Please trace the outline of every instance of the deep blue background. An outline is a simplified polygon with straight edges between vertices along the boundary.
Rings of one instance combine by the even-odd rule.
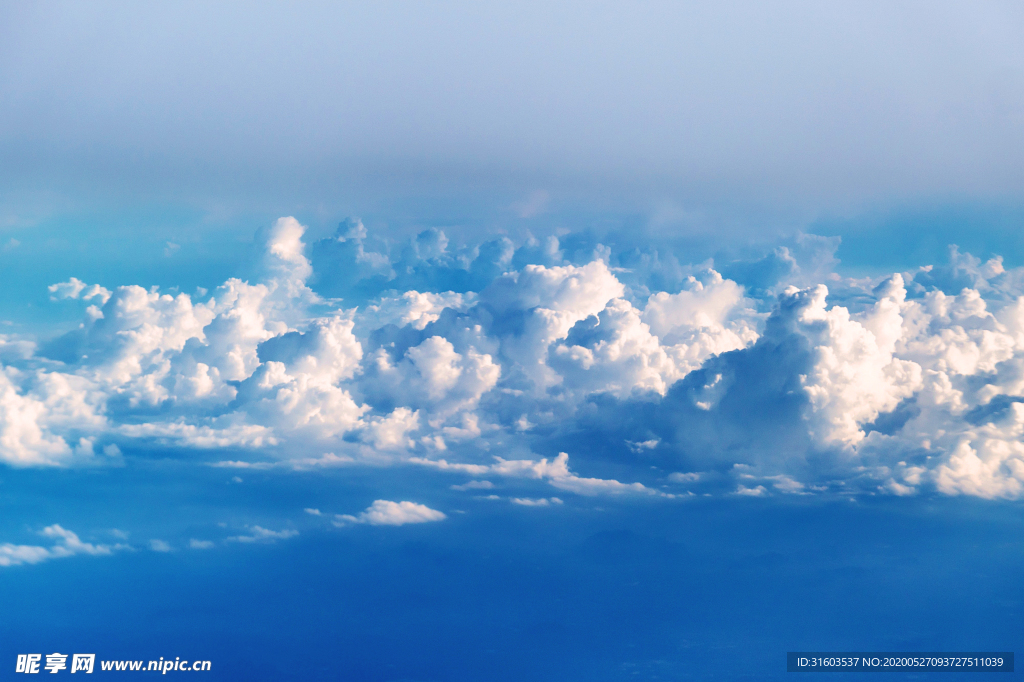
[[[101,659],[201,658],[214,662],[207,680],[642,680],[783,678],[787,650],[1024,650],[1024,522],[1019,504],[956,498],[773,498],[703,497],[666,501],[565,497],[565,505],[531,509],[447,489],[453,479],[440,476],[425,499],[422,469],[414,473],[420,501],[449,513],[444,522],[398,527],[335,527],[300,510],[308,505],[344,514],[357,511],[376,498],[409,499],[414,480],[403,469],[244,473],[244,483],[225,481],[233,472],[160,459],[113,470],[52,472],[10,471],[3,477],[0,500],[8,535],[17,530],[10,518],[56,521],[79,532],[119,518],[138,550],[105,557],[80,556],[0,570],[0,670],[13,671],[16,653],[93,652]],[[242,516],[267,527],[300,529],[300,536],[269,545],[219,541],[239,531]],[[219,540],[213,549],[149,552],[140,534],[147,531],[181,549],[189,536]],[[958,679],[956,673],[888,674],[883,679]],[[19,542],[47,544],[24,534]]]

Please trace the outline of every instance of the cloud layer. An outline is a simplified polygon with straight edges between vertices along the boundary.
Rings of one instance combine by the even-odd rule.
[[[203,298],[129,285],[108,289],[73,279],[49,287],[54,298],[83,300],[80,328],[52,340],[4,339],[17,353],[4,354],[0,374],[0,459],[12,466],[100,465],[117,461],[125,448],[157,444],[213,457],[230,448],[233,466],[332,466],[405,463],[474,478],[476,488],[501,480],[535,481],[569,493],[677,496],[705,490],[751,495],[831,492],[909,494],[922,491],[1016,499],[1024,487],[1024,273],[951,249],[949,263],[873,279],[848,279],[834,273],[836,241],[805,235],[754,258],[689,266],[658,244],[605,246],[582,234],[515,244],[503,237],[475,244],[453,245],[441,230],[430,229],[404,243],[375,238],[356,219],[345,222],[334,236],[306,246],[299,222],[283,217],[266,233],[262,276],[251,282],[232,278]],[[349,522],[404,523],[442,513],[418,505],[380,500]],[[237,541],[271,539],[256,532]]]

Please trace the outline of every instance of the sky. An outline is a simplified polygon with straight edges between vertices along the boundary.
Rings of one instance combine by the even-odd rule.
[[[1012,3],[712,3],[357,3],[144,5],[91,2],[0,4],[0,441],[0,604],[0,667],[31,653],[91,653],[101,660],[211,660],[208,680],[769,679],[784,677],[786,651],[1014,651],[1024,630],[1021,521],[1024,474],[1024,204],[1023,187],[1024,13]]]

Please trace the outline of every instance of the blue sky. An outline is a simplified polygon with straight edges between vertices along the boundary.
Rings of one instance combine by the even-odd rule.
[[[0,4],[0,21],[0,493],[3,657],[32,652],[95,652],[100,660],[176,657],[212,660],[211,679],[481,680],[766,679],[783,676],[786,650],[1014,651],[1022,624],[1020,499],[1024,496],[1024,198],[1021,194],[1022,11],[1010,3],[873,5],[600,3],[488,4],[197,4],[153,9],[113,3]]]

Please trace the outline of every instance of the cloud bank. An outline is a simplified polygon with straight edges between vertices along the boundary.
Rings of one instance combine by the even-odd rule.
[[[463,489],[493,485],[490,479],[532,481],[577,495],[621,494],[669,497],[716,491],[747,495],[839,493],[914,494],[921,491],[1014,499],[1024,494],[1024,274],[951,248],[949,262],[873,279],[846,279],[835,272],[837,241],[804,234],[755,257],[689,265],[666,247],[650,243],[604,245],[585,233],[514,243],[504,236],[474,244],[454,244],[436,227],[403,242],[371,236],[358,220],[348,220],[331,237],[305,245],[303,228],[294,218],[281,218],[266,233],[261,278],[231,279],[204,297],[127,285],[109,289],[73,279],[49,287],[54,299],[81,299],[84,313],[79,328],[51,340],[10,339],[0,370],[0,459],[10,466],[80,466],[116,463],[125,448],[157,444],[190,452],[203,461],[230,449],[232,466],[311,468],[325,466],[408,464],[475,479]],[[441,513],[416,504],[379,501],[349,522],[404,523]],[[274,539],[256,532],[237,541]]]

